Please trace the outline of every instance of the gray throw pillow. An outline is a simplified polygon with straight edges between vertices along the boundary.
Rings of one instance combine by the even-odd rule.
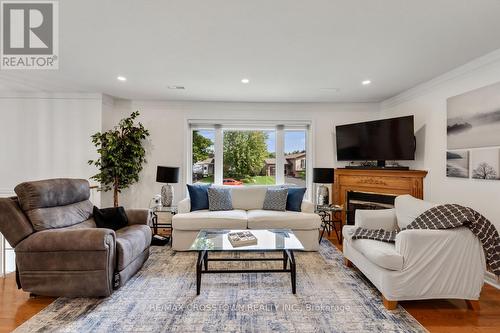
[[[266,192],[265,201],[264,199],[263,209],[266,210],[285,211],[286,209],[288,190],[287,188],[268,188]]]
[[[231,193],[230,189],[217,187],[208,187],[208,191],[209,211],[222,211],[233,210],[232,200]]]

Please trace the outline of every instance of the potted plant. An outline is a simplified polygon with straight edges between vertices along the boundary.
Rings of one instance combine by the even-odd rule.
[[[117,126],[110,130],[92,135],[92,143],[97,147],[97,151],[101,158],[94,160],[89,160],[89,165],[94,165],[98,168],[99,172],[91,178],[97,181],[101,184],[99,191],[106,191],[113,190],[113,197],[114,207],[118,207],[118,196],[121,191],[139,180],[139,174],[143,168],[143,164],[146,162],[145,155],[145,149],[143,145],[144,140],[149,136],[149,132],[140,122],[136,124],[134,122],[139,115],[139,110],[132,113],[129,117],[122,119]]]

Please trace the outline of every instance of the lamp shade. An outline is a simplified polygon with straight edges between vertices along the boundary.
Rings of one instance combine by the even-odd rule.
[[[163,183],[178,183],[179,179],[179,167],[175,167],[157,166],[156,182]]]
[[[334,168],[313,168],[313,182],[315,183],[332,184],[334,181]]]

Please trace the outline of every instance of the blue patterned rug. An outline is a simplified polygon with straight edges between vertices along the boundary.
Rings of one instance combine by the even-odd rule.
[[[166,247],[153,247],[151,256],[141,271],[124,286],[107,299],[92,299],[84,298],[74,299],[60,298],[18,328],[17,332],[233,332],[427,332],[424,328],[401,307],[394,311],[388,311],[383,307],[379,292],[357,272],[344,266],[341,253],[329,241],[323,240],[319,252],[296,252],[297,270],[297,295],[291,294],[291,282],[288,274],[247,273],[243,274],[207,274],[202,277],[201,295],[196,296],[196,289],[194,268],[197,255],[191,252],[176,252]],[[221,264],[225,267],[270,268],[280,264],[276,262],[248,262],[212,262],[211,269]],[[246,255],[267,257],[277,255],[272,253],[255,253]]]

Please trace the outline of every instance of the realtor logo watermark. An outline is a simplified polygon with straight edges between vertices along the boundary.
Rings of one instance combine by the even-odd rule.
[[[58,49],[58,1],[1,1],[1,34],[0,69],[58,69],[59,58]]]

